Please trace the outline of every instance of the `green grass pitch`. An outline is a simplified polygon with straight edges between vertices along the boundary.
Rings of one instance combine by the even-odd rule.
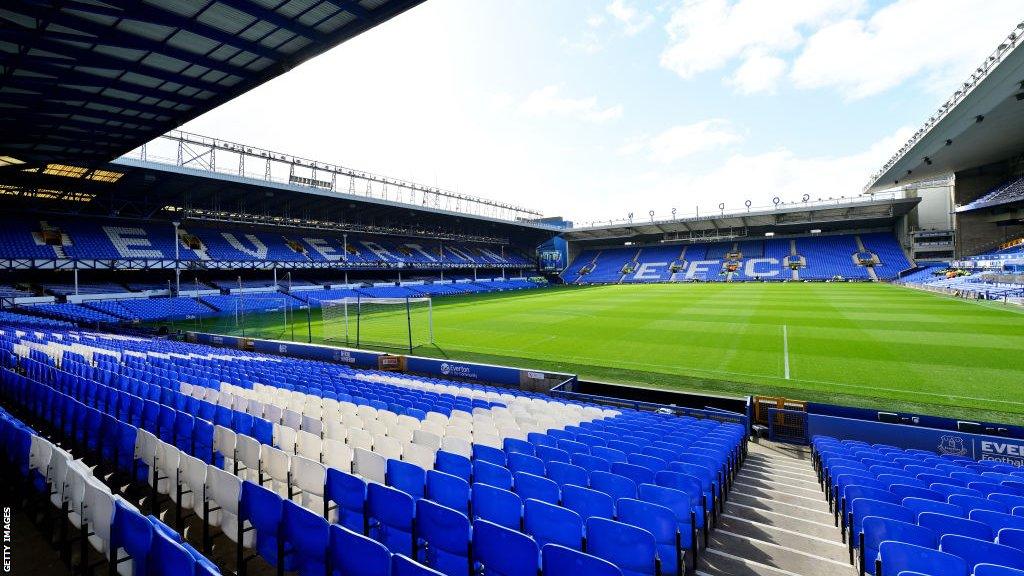
[[[553,288],[531,291],[437,298],[433,302],[435,347],[417,347],[416,354],[573,372],[585,379],[731,395],[762,394],[867,407],[1017,423],[1024,421],[1024,311],[1012,306],[961,300],[884,284],[775,283],[771,284],[675,284]],[[288,326],[279,315],[247,319],[251,335],[307,341],[306,313],[300,311]],[[319,311],[312,311],[311,335],[314,343],[323,339]],[[238,333],[222,322],[205,330]]]

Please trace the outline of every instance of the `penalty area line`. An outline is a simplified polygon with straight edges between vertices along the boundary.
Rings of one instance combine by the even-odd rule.
[[[788,347],[788,334],[787,325],[782,325],[783,341],[784,369],[784,378],[789,381],[790,378],[790,363]]]

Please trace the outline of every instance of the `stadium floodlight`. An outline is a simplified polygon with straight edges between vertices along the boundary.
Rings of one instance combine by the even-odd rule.
[[[634,242],[630,241],[623,242],[625,246],[630,246],[634,245]]]
[[[809,231],[812,234],[819,234],[823,231],[820,229],[813,229]]]
[[[773,232],[767,232],[763,235],[765,235],[765,237],[772,237],[776,234]]]

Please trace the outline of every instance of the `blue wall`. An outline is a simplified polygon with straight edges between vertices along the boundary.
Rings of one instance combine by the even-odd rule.
[[[809,414],[808,419],[808,433],[811,438],[818,435],[883,444],[904,448],[928,450],[941,454],[955,454],[971,457],[977,460],[996,460],[1019,466],[1024,465],[1024,441],[1011,438],[965,433],[949,430],[899,424],[891,424],[865,420],[817,414]]]

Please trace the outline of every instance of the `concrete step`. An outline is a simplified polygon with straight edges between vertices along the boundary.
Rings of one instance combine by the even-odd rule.
[[[774,488],[762,488],[754,485],[743,483],[741,478],[733,484],[730,496],[736,496],[741,495],[779,502],[828,513],[828,505],[823,495],[814,496],[808,493],[794,494]]]
[[[785,527],[729,515],[723,515],[716,529],[768,543],[777,545],[837,561],[848,561],[848,548],[838,539],[838,535],[833,526],[830,534],[823,536],[812,535],[799,530],[794,525]]]
[[[759,565],[779,569],[789,573],[805,576],[830,576],[834,574],[848,575],[853,570],[846,560],[837,560],[765,540],[729,531],[723,527],[715,530],[709,538],[710,547],[736,557],[753,562]],[[772,573],[759,571],[758,573],[767,576]],[[845,548],[839,548],[839,552],[845,552]]]
[[[841,537],[830,517],[825,521],[790,516],[780,512],[770,510],[739,505],[727,500],[723,511],[723,515],[769,525],[785,527],[786,529],[818,538],[841,542]]]

